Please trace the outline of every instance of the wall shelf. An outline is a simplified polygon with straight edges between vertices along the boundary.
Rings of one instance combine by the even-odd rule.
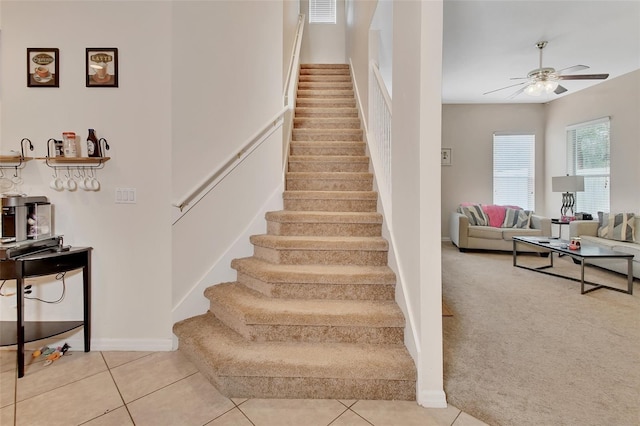
[[[38,157],[37,160],[44,160],[49,167],[56,168],[102,168],[106,162],[112,158],[110,157]]]
[[[69,169],[73,168],[78,169],[99,169],[103,168],[105,163],[111,159],[111,157],[74,157],[52,156],[51,144],[54,143],[59,142],[52,138],[47,141],[47,157],[38,157],[37,160],[44,160],[47,166],[55,169],[64,168]],[[101,152],[104,153],[111,148],[105,138],[99,138],[98,143],[101,147]]]
[[[0,169],[15,169],[17,175],[17,169],[22,168],[26,162],[32,160],[34,157],[26,157],[24,152],[25,144],[28,146],[31,151],[33,151],[33,146],[31,142],[28,138],[23,138],[21,141],[21,153],[18,155],[0,155]]]

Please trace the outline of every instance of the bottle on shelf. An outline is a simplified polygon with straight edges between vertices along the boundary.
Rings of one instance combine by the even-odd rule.
[[[101,157],[101,150],[99,142],[94,129],[88,129],[88,135],[86,143],[87,143],[87,152],[89,157]]]

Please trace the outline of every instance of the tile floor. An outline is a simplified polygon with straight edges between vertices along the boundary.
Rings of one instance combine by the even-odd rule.
[[[369,425],[476,426],[483,423],[452,406],[445,409],[425,409],[413,402],[395,401],[230,399],[220,394],[197,370],[191,363],[178,352],[85,352],[72,351],[48,366],[26,354],[28,364],[24,378],[16,379],[15,351],[1,350],[0,355],[0,424],[33,426],[78,425],[100,426],[107,425],[177,425],[181,426],[200,425],[218,426],[222,425],[247,426],[274,425],[365,426]]]

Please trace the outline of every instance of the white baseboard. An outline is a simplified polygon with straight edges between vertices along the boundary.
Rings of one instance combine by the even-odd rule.
[[[443,390],[423,390],[418,392],[417,399],[417,403],[423,407],[432,408],[447,408],[447,404],[446,395]]]

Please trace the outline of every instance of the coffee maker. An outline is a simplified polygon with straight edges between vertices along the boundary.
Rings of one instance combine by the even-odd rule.
[[[30,239],[36,239],[50,237],[53,235],[53,226],[51,214],[51,205],[45,196],[2,195],[1,200],[1,209],[2,207],[0,243],[18,243]]]

